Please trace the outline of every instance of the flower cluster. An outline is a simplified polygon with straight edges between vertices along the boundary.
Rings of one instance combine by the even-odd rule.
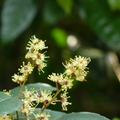
[[[26,55],[25,56],[26,59],[31,59],[36,66],[37,66],[39,71],[43,69],[45,66],[46,68],[45,58],[48,58],[43,54],[45,53],[41,53],[42,50],[47,48],[45,45],[44,41],[40,40],[34,36],[33,35],[28,43],[27,47],[26,48],[28,51]]]
[[[86,71],[88,63],[90,62],[90,58],[87,58],[79,56],[77,58],[77,55],[74,59],[70,59],[70,61],[65,63],[64,65],[66,69],[64,73],[58,74],[52,73],[52,74],[48,76],[48,79],[54,82],[56,82],[56,84],[60,84],[61,86],[62,91],[64,91],[64,92],[61,96],[61,100],[57,100],[59,101],[63,104],[62,105],[63,110],[67,110],[67,107],[65,106],[72,104],[70,103],[66,100],[70,97],[67,97],[67,89],[71,89],[72,88],[74,79],[78,80],[79,81],[85,81],[85,78],[88,72],[89,71]],[[59,89],[58,87],[57,89]]]
[[[46,113],[42,113],[40,114],[36,114],[35,116],[35,120],[50,120],[47,118],[51,116],[49,114],[47,115]]]
[[[61,74],[52,73],[52,74],[48,76],[48,79],[52,81],[60,84],[63,89],[63,90],[67,90],[69,87],[69,89],[72,88],[73,84],[72,83],[73,79],[69,78],[69,77],[64,75],[64,74],[61,73]]]
[[[12,81],[17,83],[20,84],[27,81],[28,75],[31,74],[34,68],[35,67],[37,66],[39,71],[43,69],[45,66],[46,68],[45,58],[47,58],[44,53],[41,53],[42,50],[47,48],[45,45],[44,41],[40,40],[34,36],[33,35],[30,39],[26,48],[28,51],[25,56],[25,58],[30,60],[30,62],[28,62],[25,66],[25,62],[23,62],[23,64],[19,70],[18,68],[19,72],[18,74],[14,74],[12,77]]]
[[[34,115],[34,111],[36,107],[37,107],[39,103],[43,103],[43,106],[47,104],[52,98],[52,92],[44,90],[45,91],[40,90],[39,94],[36,90],[33,89],[29,90],[26,88],[25,87],[25,91],[22,92],[24,97],[23,96],[22,102],[23,100],[23,104],[21,108],[20,109],[21,112],[27,116],[30,116],[32,113],[36,119],[40,118],[40,117],[45,119],[42,120],[47,120],[48,116],[49,117],[51,116],[44,113],[43,115],[43,113],[39,114],[41,113],[35,114]]]
[[[66,69],[65,74],[71,77],[75,77],[76,79],[76,80],[80,81],[84,81],[86,76],[88,72],[89,71],[86,71],[88,63],[90,62],[90,58],[83,57],[79,56],[77,57],[76,55],[75,59],[69,59],[71,60],[67,63],[66,61],[66,65],[64,65]]]
[[[68,102],[68,100],[67,99],[71,97],[69,96],[67,96],[67,92],[65,92],[62,94],[61,94],[60,98],[61,96],[61,101],[63,110],[66,110],[67,112],[67,107],[65,106],[70,105],[73,103]]]
[[[20,69],[19,70],[18,68],[19,72],[18,74],[14,74],[12,77],[12,81],[17,83],[20,84],[27,81],[27,78],[29,74],[31,74],[34,68],[29,61],[27,65],[25,65],[24,61],[23,63],[23,67],[22,65]]]

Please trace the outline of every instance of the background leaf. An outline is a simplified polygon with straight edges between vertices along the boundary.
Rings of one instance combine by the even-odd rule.
[[[71,12],[73,3],[73,0],[57,0],[58,3],[64,11],[68,14]]]
[[[86,19],[91,28],[97,33],[100,38],[101,39],[108,45],[112,48],[116,49],[116,50],[120,49],[120,23],[119,25],[120,18],[119,14],[116,12],[111,11],[111,10],[107,2],[107,1],[102,0],[98,1],[94,0],[90,1],[92,0],[88,0],[84,1],[84,10],[86,17]]]
[[[120,118],[114,117],[116,118],[111,119],[114,120],[120,120]]]
[[[109,5],[112,10],[120,10],[120,0],[107,0]]]
[[[0,94],[0,115],[8,114],[18,110],[22,105],[22,101],[19,99],[18,98],[9,96],[2,92]]]
[[[64,16],[64,12],[60,6],[59,6],[55,0],[47,0],[45,5],[44,8],[43,15],[43,19],[48,23],[54,23],[60,19]]]
[[[10,41],[15,39],[17,37],[29,26],[33,19],[37,11],[37,5],[36,1],[32,0],[6,0],[4,4],[4,6],[2,11],[2,15],[1,19],[2,17],[1,23],[2,21],[1,34],[2,42],[5,43],[10,42]]]
[[[52,28],[51,34],[55,41],[58,46],[61,47],[61,48],[66,46],[67,44],[66,40],[67,38],[67,33],[63,30],[59,28],[54,28],[53,30]]]
[[[29,84],[25,85],[29,91],[32,87],[33,88],[39,92],[41,91],[39,90],[50,90],[51,91],[56,90],[56,88],[51,86],[51,85],[44,83],[32,83],[34,84]],[[17,96],[19,91],[20,87],[15,87],[17,88],[13,88],[11,92],[12,95]],[[24,87],[23,92],[25,89]]]

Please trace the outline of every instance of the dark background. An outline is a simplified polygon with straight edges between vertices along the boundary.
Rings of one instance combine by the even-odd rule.
[[[0,19],[0,90],[6,89],[10,89],[19,86],[11,81],[11,76],[15,73],[17,73],[18,69],[24,60],[24,57],[26,53],[25,47],[29,39],[32,35],[36,35],[36,37],[46,41],[46,46],[47,44],[48,48],[46,55],[51,57],[47,61],[48,66],[44,69],[45,73],[43,73],[39,76],[36,68],[34,72],[30,77],[28,83],[35,82],[43,82],[48,83],[54,86],[55,85],[51,81],[47,80],[47,76],[53,72],[59,73],[64,71],[63,63],[71,57],[72,59],[76,55],[81,55],[87,57],[91,57],[91,61],[89,65],[89,73],[87,77],[87,82],[75,82],[73,89],[69,90],[69,94],[71,97],[68,101],[72,101],[72,105],[68,107],[68,112],[72,112],[85,111],[98,113],[111,119],[115,117],[120,117],[120,103],[119,105],[120,97],[120,85],[119,83],[120,79],[119,74],[120,76],[120,66],[119,62],[120,56],[120,4],[119,0],[1,0],[0,3],[1,16]],[[51,106],[50,107],[55,110],[61,111],[61,105]]]

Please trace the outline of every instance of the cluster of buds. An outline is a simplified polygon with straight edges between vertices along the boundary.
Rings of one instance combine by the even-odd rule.
[[[25,56],[26,59],[29,59],[30,63],[29,61],[25,66],[25,62],[23,62],[23,64],[19,70],[18,68],[19,72],[18,74],[14,74],[12,77],[12,81],[17,83],[20,84],[27,81],[28,75],[31,74],[34,68],[34,67],[38,67],[39,72],[40,71],[42,70],[43,72],[43,68],[46,67],[45,58],[47,58],[44,53],[41,53],[42,50],[47,48],[45,45],[44,41],[40,40],[34,36],[33,35],[30,39],[26,48],[28,51],[26,55]]]
[[[20,84],[27,81],[27,78],[29,74],[31,74],[34,68],[30,62],[29,61],[27,65],[25,65],[24,61],[23,64],[19,70],[18,68],[19,72],[18,74],[14,74],[12,77],[12,81],[17,83]]]
[[[89,64],[90,60],[90,58],[83,57],[79,56],[77,58],[77,55],[74,59],[70,59],[70,60],[68,63],[67,61],[65,65],[64,63],[64,67],[66,68],[65,72],[60,74],[53,73],[47,77],[49,78],[48,79],[54,82],[56,82],[56,84],[60,84],[61,86],[61,90],[65,92],[62,94],[61,95],[61,100],[56,100],[62,103],[62,106],[63,110],[67,110],[67,107],[65,106],[72,104],[68,102],[67,99],[68,98],[70,97],[67,97],[67,90],[72,88],[73,84],[73,82],[75,79],[79,81],[85,81],[85,78],[88,72],[88,71],[85,70],[88,69],[87,66]],[[59,90],[58,85],[57,86],[57,90]]]
[[[77,58],[77,56],[73,59],[69,59],[71,60],[67,63],[66,61],[66,65],[64,65],[66,69],[65,73],[63,74],[65,74],[70,77],[70,78],[75,77],[76,80],[81,81],[85,81],[85,78],[88,72],[89,71],[86,71],[88,63],[91,61],[90,58],[83,57],[79,56]]]
[[[28,43],[28,46],[26,48],[28,51],[26,55],[25,56],[26,59],[29,59],[33,62],[31,63],[38,67],[39,72],[41,70],[45,67],[46,67],[45,59],[46,57],[44,53],[41,53],[42,50],[48,48],[45,46],[45,42],[41,40],[40,40],[34,36],[33,35]]]

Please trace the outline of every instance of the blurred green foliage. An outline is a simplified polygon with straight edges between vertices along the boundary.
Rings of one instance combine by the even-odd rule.
[[[116,118],[111,119],[114,120],[120,120],[120,119],[115,117]]]
[[[54,84],[47,80],[47,75],[53,72],[60,72],[64,71],[63,62],[76,55],[89,56],[92,60],[89,66],[89,73],[87,78],[87,82],[80,83],[76,82],[73,90],[70,90],[71,98],[73,105],[68,108],[68,112],[85,111],[93,112],[98,113],[107,117],[111,119],[115,117],[120,117],[119,110],[120,112],[120,103],[119,105],[120,97],[119,93],[120,91],[119,79],[117,74],[120,74],[119,70],[116,74],[114,67],[113,67],[116,62],[111,63],[109,60],[110,54],[111,52],[115,54],[117,58],[119,64],[120,56],[120,23],[119,25],[120,17],[120,0],[68,0],[1,0],[0,3],[1,16],[0,19],[0,89],[10,89],[18,85],[11,81],[11,76],[16,73],[18,68],[21,64],[24,59],[25,52],[25,47],[31,35],[35,35],[39,38],[46,41],[48,48],[47,55],[51,57],[48,60],[48,67],[44,69],[45,73],[41,73],[41,76],[39,76],[35,69],[34,75],[30,76],[30,82],[38,82],[40,81],[48,83],[54,86]],[[58,106],[52,109],[62,110]]]

